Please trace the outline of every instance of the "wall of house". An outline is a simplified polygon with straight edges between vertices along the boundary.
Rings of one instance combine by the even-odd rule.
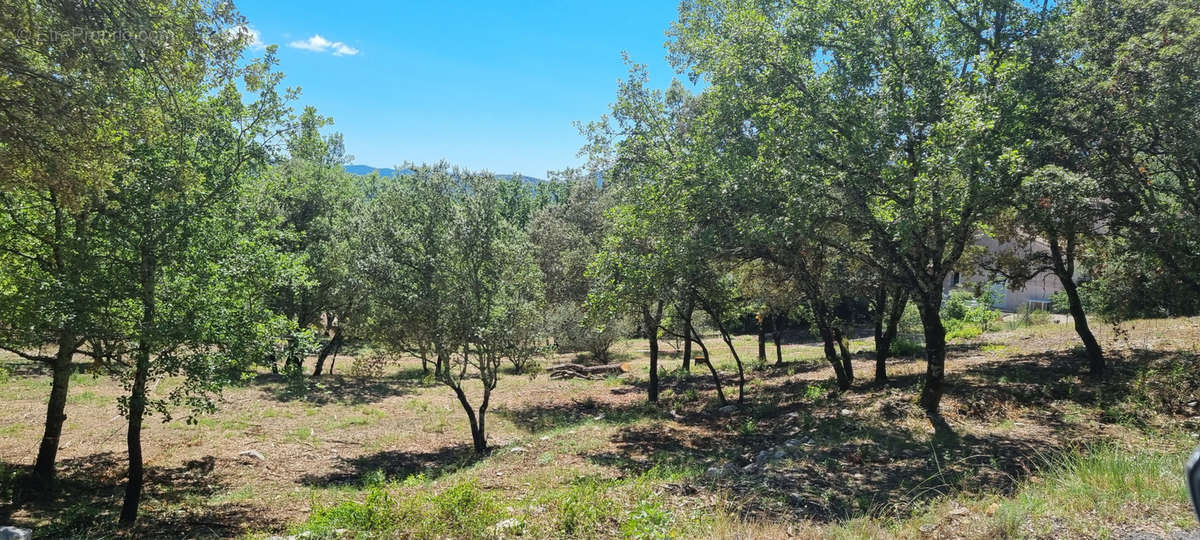
[[[1020,287],[1012,289],[1002,284],[997,285],[995,289],[1000,298],[993,307],[1006,312],[1015,312],[1030,301],[1043,302],[1049,300],[1050,296],[1063,289],[1060,280],[1052,273],[1044,273],[1034,278]],[[984,281],[990,281],[991,277],[986,272],[978,271],[970,275],[950,275],[943,286],[946,293],[957,286]],[[980,234],[976,239],[976,244],[991,252],[1011,251],[1019,248],[1011,243],[1002,244],[990,236]],[[1045,252],[1049,249],[1043,242],[1035,242],[1031,249]]]

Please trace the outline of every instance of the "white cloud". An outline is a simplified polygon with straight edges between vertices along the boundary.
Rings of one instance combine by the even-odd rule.
[[[226,32],[233,36],[244,40],[248,48],[255,49],[262,49],[266,45],[262,42],[260,32],[256,29],[248,25],[237,25],[227,29]]]
[[[342,42],[332,42],[318,34],[317,33],[305,40],[293,41],[289,43],[290,47],[317,52],[331,52],[336,56],[351,56],[359,53],[358,49],[349,46]]]

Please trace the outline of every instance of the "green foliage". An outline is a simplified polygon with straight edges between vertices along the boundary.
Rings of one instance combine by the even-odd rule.
[[[916,356],[924,353],[924,347],[922,343],[903,337],[898,337],[891,343],[889,352],[891,356],[902,357]]]
[[[959,319],[949,319],[944,321],[944,325],[946,329],[946,339],[948,342],[956,340],[975,338],[982,334],[984,330],[980,325]]]
[[[632,539],[652,539],[667,538],[671,536],[671,528],[674,518],[670,510],[664,508],[655,500],[642,500],[627,516],[620,529],[622,537]]]
[[[1100,445],[1048,459],[1041,476],[1042,482],[1030,485],[1019,494],[1012,510],[1024,513],[1048,513],[1054,515],[1068,515],[1074,512],[1095,512],[1102,515],[1114,515],[1133,504],[1146,508],[1158,508],[1186,498],[1186,488],[1179,476],[1182,466],[1180,456],[1148,450],[1130,450],[1111,445]]]
[[[1051,312],[1057,314],[1065,314],[1069,312],[1069,300],[1066,292],[1061,290],[1054,293],[1050,296]]]
[[[465,409],[470,407],[462,390],[469,379],[478,379],[483,395],[477,411],[468,415],[477,452],[485,451],[484,422],[490,392],[496,387],[501,363],[507,360],[519,367],[527,365],[545,342],[540,332],[543,306],[542,285],[524,227],[505,214],[510,209],[502,183],[491,173],[472,173],[440,165],[415,168],[413,173],[395,179],[379,193],[358,225],[364,237],[359,269],[365,276],[371,292],[368,318],[364,326],[372,338],[391,351],[414,355],[435,366],[435,377],[455,391]]]
[[[334,537],[336,529],[346,529],[362,535],[378,535],[423,538],[487,538],[493,536],[492,528],[507,516],[498,499],[471,480],[454,484],[439,492],[397,497],[391,493],[400,487],[392,484],[378,484],[368,487],[365,501],[345,501],[331,506],[314,508],[312,515],[298,530],[322,537]]]
[[[952,290],[942,309],[941,314],[947,333],[947,340],[958,338],[970,338],[978,336],[982,332],[992,330],[1001,316],[1000,312],[990,307],[993,300],[990,290],[981,296],[977,296],[963,290]]]
[[[558,530],[569,537],[581,537],[598,536],[607,529],[607,522],[617,512],[615,503],[607,494],[607,484],[590,477],[585,477],[573,481],[563,494],[555,497],[556,525]]]

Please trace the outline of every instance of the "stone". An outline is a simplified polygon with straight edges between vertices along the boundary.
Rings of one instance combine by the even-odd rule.
[[[745,466],[741,469],[743,473],[754,474],[758,472],[758,465],[752,463]]]
[[[512,529],[519,528],[522,524],[521,520],[514,518],[508,518],[495,523],[494,529],[496,532],[501,533]]]
[[[757,453],[755,460],[755,463],[760,465],[767,462],[769,459],[769,454],[765,449]]]
[[[849,409],[841,409],[840,414],[843,416],[847,416],[852,414],[852,411]]]
[[[738,405],[731,404],[719,408],[718,411],[722,414],[732,414],[738,410]]]
[[[773,460],[779,460],[784,458],[787,456],[787,452],[783,449],[777,449],[772,453],[771,458]]]
[[[13,526],[4,526],[0,528],[0,540],[31,540],[32,536],[32,530]]]
[[[265,461],[265,456],[261,453],[255,450],[248,450],[238,453],[239,457],[245,457],[253,459],[259,461]]]
[[[709,467],[706,472],[706,476],[715,479],[725,478],[736,474],[740,469],[735,463],[726,463],[720,466]]]
[[[512,453],[523,453],[527,451],[524,447],[520,446],[516,446],[510,449],[511,454]]]
[[[784,446],[788,448],[799,448],[803,443],[801,440],[792,438],[794,439],[789,439],[785,441]]]

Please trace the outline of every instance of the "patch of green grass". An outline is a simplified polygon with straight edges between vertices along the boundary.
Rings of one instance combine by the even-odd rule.
[[[368,488],[365,501],[345,501],[335,505],[315,508],[309,519],[296,532],[308,532],[319,537],[334,537],[339,529],[346,529],[362,536],[421,538],[493,538],[496,525],[509,517],[495,495],[481,488],[472,480],[457,483],[438,493],[424,492],[400,496],[392,493],[401,487],[397,484],[378,484]]]
[[[107,402],[109,398],[99,395],[92,391],[90,390],[82,392],[68,394],[68,404],[98,404]]]
[[[1005,351],[1009,349],[1009,346],[1004,344],[999,344],[989,343],[984,345],[979,349],[984,352],[994,352],[996,353]]]
[[[300,427],[289,431],[287,434],[287,439],[298,442],[312,442],[315,438],[315,431],[310,427]]]
[[[674,518],[671,512],[660,505],[656,500],[642,500],[627,516],[621,526],[621,533],[624,538],[637,539],[654,539],[671,537],[671,526]]]

